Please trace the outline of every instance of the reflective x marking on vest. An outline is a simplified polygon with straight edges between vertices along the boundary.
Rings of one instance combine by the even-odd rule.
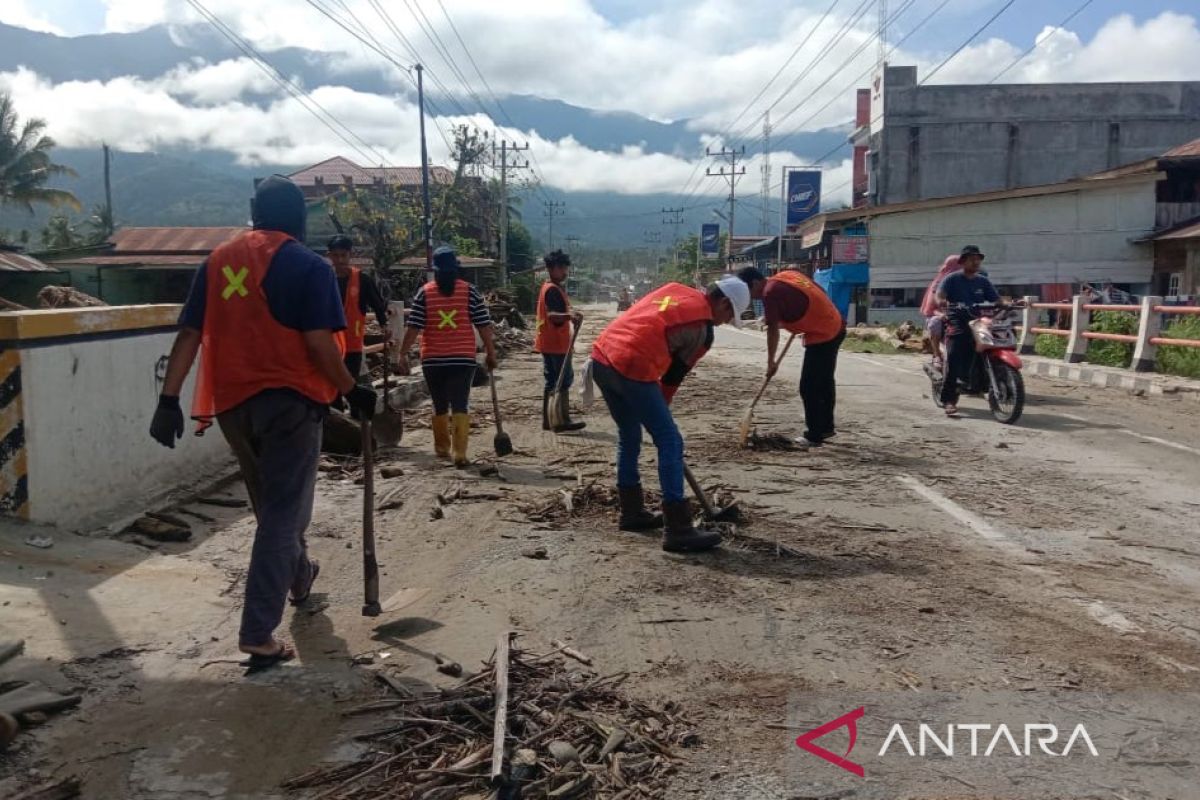
[[[679,301],[671,296],[666,296],[658,303],[659,311],[660,313],[664,313],[671,307],[679,304]]]
[[[226,266],[222,268],[222,273],[228,282],[222,293],[222,298],[226,300],[230,299],[235,292],[241,297],[245,297],[250,293],[244,285],[246,279],[249,275],[249,268],[243,267],[236,275],[230,266]]]
[[[455,320],[458,309],[454,309],[447,311],[439,309],[438,313],[440,317],[440,321],[437,327],[439,330],[448,327],[456,330],[458,326]]]

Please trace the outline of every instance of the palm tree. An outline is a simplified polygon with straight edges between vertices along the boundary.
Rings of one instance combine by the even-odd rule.
[[[80,244],[80,240],[69,218],[61,213],[51,217],[41,234],[42,246],[48,250],[57,250],[70,249],[76,247]]]
[[[56,144],[51,137],[44,135],[46,124],[42,119],[28,119],[21,126],[10,95],[0,92],[0,205],[16,205],[33,213],[35,203],[46,204],[54,207],[67,206],[77,210],[82,206],[71,191],[45,187],[52,177],[77,175],[71,168],[53,163],[49,153]]]
[[[93,207],[91,216],[86,220],[85,225],[87,229],[87,244],[102,244],[113,234],[114,228],[111,210],[103,204],[97,204]]]

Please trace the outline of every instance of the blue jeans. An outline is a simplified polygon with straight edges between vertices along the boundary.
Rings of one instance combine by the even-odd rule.
[[[552,392],[556,389],[559,375],[565,364],[565,372],[563,376],[563,389],[571,388],[573,381],[573,368],[569,358],[569,354],[547,354],[542,354],[544,369],[545,388],[547,392]]]
[[[617,481],[619,488],[629,488],[641,485],[638,463],[640,453],[643,427],[650,433],[658,452],[658,472],[664,503],[678,502],[684,499],[683,440],[658,383],[634,381],[624,377],[609,366],[593,362],[593,380],[598,387],[618,428]]]

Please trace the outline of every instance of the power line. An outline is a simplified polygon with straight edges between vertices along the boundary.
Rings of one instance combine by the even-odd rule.
[[[931,72],[926,75],[917,85],[920,86],[926,83],[952,60],[976,38],[988,28],[1006,11],[1015,3],[1015,0],[1007,0],[1007,2],[986,22],[978,29]]]
[[[994,83],[1001,77],[1027,57],[1050,37],[1048,36],[1042,39],[1035,39],[1035,43],[1015,59],[988,82],[989,85]],[[1060,22],[1057,28],[1062,29],[1094,2],[1094,0],[1086,0],[1079,6],[1073,12]]]
[[[369,163],[375,163],[374,154],[382,165],[388,165],[387,158],[326,109],[306,91],[291,82],[250,44],[241,37],[198,0],[188,0],[189,4],[215,29],[233,44],[258,67],[324,125]],[[355,144],[347,134],[363,146]]]

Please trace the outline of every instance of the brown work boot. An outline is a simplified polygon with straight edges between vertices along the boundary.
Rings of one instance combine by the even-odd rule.
[[[560,417],[563,423],[553,429],[557,433],[578,431],[586,428],[586,423],[581,421],[572,421],[570,417],[569,400],[569,392],[565,390],[559,393],[559,399]]]
[[[662,515],[650,512],[645,507],[643,488],[639,485],[631,487],[618,487],[618,494],[621,512],[619,526],[619,530],[631,532],[644,532],[661,529],[664,523]]]
[[[468,446],[470,431],[470,415],[466,413],[454,413],[451,422],[453,457],[455,468],[464,469],[470,466],[470,461],[468,455]]]
[[[677,502],[663,503],[663,513],[665,524],[665,529],[662,547],[667,552],[697,552],[711,550],[721,544],[722,536],[719,532],[707,530],[702,531],[694,528],[690,503],[686,499]]]

